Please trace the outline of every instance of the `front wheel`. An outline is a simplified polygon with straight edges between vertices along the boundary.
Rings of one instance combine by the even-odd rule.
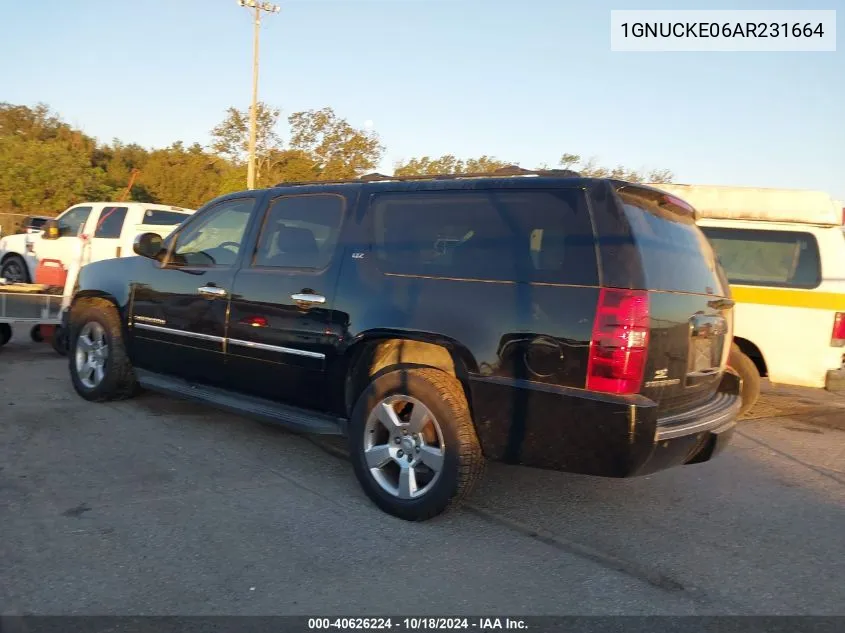
[[[461,384],[452,376],[433,368],[401,369],[385,374],[373,381],[357,401],[349,425],[350,454],[356,476],[368,497],[383,511],[406,520],[419,521],[433,518],[466,498],[483,473],[484,459]]]
[[[736,344],[732,344],[730,353],[727,365],[729,369],[737,374],[742,381],[741,394],[741,401],[740,416],[743,416],[751,410],[759,398],[761,377],[756,365],[751,358],[744,354]]]
[[[0,277],[5,278],[7,282],[26,283],[30,283],[30,277],[27,265],[23,258],[18,255],[11,255],[5,260],[0,268]]]
[[[68,353],[70,374],[74,388],[79,395],[88,401],[104,401],[126,399],[136,394],[138,390],[137,382],[124,346],[120,319],[116,310],[105,302],[100,300],[76,308],[71,315],[71,328]]]
[[[51,339],[52,348],[61,356],[66,356],[68,352],[68,343],[66,330],[61,326],[56,326]]]

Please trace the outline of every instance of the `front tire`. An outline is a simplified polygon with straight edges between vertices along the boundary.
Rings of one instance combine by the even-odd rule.
[[[383,375],[372,382],[356,402],[349,424],[350,455],[356,477],[369,498],[383,511],[408,521],[422,521],[432,518],[457,505],[467,497],[483,473],[484,459],[461,384],[452,376],[433,368],[400,369]]]
[[[750,357],[743,353],[736,343],[732,344],[727,366],[732,370],[742,379],[740,417],[746,415],[753,407],[759,398],[760,390],[761,377],[757,367]]]
[[[69,368],[74,389],[84,399],[97,402],[126,399],[138,393],[138,385],[124,345],[120,319],[116,310],[105,301],[98,300],[76,307],[70,317]]]
[[[0,323],[0,346],[6,345],[12,337],[12,330],[11,326],[7,323]]]
[[[52,348],[60,355],[65,357],[68,353],[68,343],[66,330],[61,326],[56,326],[51,339]]]
[[[30,283],[31,281],[27,265],[23,258],[18,255],[11,255],[5,260],[0,268],[0,277],[4,278],[9,282]]]

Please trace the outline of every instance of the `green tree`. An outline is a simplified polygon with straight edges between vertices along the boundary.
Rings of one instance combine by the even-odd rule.
[[[231,166],[221,161],[218,157],[208,153],[198,144],[185,148],[182,142],[176,142],[168,148],[152,151],[138,180],[155,202],[196,209],[222,193],[224,177],[230,175]]]
[[[514,163],[502,161],[494,157],[484,155],[478,158],[460,159],[450,154],[434,158],[425,156],[398,163],[393,171],[395,176],[412,176],[446,174],[481,173],[490,173],[500,169],[518,165]]]
[[[230,107],[224,120],[212,129],[211,133],[212,139],[211,150],[236,164],[245,164],[248,158],[249,142],[249,110],[240,110]],[[276,131],[280,115],[280,110],[259,102],[257,106],[256,145],[256,157],[264,156],[271,151],[281,148],[281,140]]]
[[[80,201],[103,199],[113,194],[113,190],[108,186],[105,171],[92,165],[90,151],[85,147],[55,138],[51,140],[31,140],[18,136],[0,136],[0,209],[11,213],[53,215]]]
[[[212,142],[211,147],[212,151],[238,168],[248,162],[249,142],[249,110],[240,110],[230,107],[224,120],[211,131]],[[281,111],[259,101],[257,105],[256,136],[256,186],[261,187],[263,182],[267,182],[266,172],[271,166],[273,154],[281,150],[283,142],[276,131]],[[245,175],[240,187],[241,190],[246,179]]]
[[[290,149],[300,151],[313,158],[320,179],[338,179],[355,178],[373,170],[378,163],[384,150],[377,134],[373,131],[355,128],[345,119],[337,116],[332,109],[328,108],[294,113],[288,119],[291,130]]]
[[[594,158],[583,161],[580,155],[565,153],[560,157],[559,164],[562,168],[576,170],[585,177],[602,178],[614,178],[631,182],[666,183],[671,183],[674,178],[673,173],[666,169],[638,170],[629,168],[619,165],[613,168],[609,168],[598,165]]]

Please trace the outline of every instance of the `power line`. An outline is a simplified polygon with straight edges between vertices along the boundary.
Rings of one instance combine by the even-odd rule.
[[[271,13],[280,13],[280,7],[268,2],[259,2],[255,0],[237,0],[239,6],[254,9],[254,39],[252,100],[250,110],[248,161],[247,189],[255,189],[255,172],[257,132],[258,75],[259,69],[259,41],[261,17],[262,10]]]

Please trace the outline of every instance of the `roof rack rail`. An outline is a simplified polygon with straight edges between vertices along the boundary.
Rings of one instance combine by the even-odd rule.
[[[432,174],[409,176],[389,176],[377,173],[367,174],[355,179],[319,180],[288,182],[280,182],[273,186],[277,187],[290,186],[339,184],[398,181],[443,180],[452,180],[470,178],[484,178],[526,176],[576,178],[581,177],[580,173],[567,169],[533,170],[524,169],[517,166],[508,166],[489,172],[482,172],[447,174]]]

